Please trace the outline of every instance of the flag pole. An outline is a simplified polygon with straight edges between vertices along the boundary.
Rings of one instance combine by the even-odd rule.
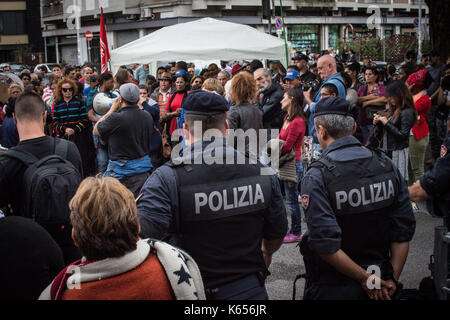
[[[101,73],[111,71],[110,60],[110,56],[106,32],[106,27],[104,22],[103,9],[104,8],[100,7],[101,11],[100,22],[100,42],[101,64]]]

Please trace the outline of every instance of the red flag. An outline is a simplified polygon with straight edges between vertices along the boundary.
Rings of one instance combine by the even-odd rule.
[[[103,8],[101,8],[100,25],[100,40],[101,62],[101,73],[104,73],[109,71],[110,55],[109,51],[105,25],[103,15]]]

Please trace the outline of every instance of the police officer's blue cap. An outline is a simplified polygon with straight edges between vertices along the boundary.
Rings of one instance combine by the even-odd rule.
[[[314,116],[318,116],[328,114],[337,114],[347,116],[352,116],[351,109],[351,104],[346,99],[339,97],[329,97],[320,100],[316,105]]]
[[[228,106],[227,102],[224,97],[216,93],[213,93],[201,90],[192,91],[183,101],[182,106],[186,114],[206,114],[223,113],[228,111]]]

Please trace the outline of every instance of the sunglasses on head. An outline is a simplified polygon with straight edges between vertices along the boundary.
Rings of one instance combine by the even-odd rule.
[[[69,92],[67,91],[73,92],[73,88],[62,88],[63,93],[64,92]]]

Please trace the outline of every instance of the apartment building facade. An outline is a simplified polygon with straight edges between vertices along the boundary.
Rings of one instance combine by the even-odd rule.
[[[111,48],[116,48],[146,35],[160,28],[178,23],[191,21],[205,17],[250,25],[264,32],[269,32],[269,21],[262,19],[262,0],[41,0],[41,22],[42,32],[45,42],[45,51],[48,62],[63,62],[76,65],[78,58],[76,29],[74,23],[75,12],[80,12],[81,20],[79,31],[80,37],[80,53],[82,61],[99,62],[99,7],[103,6],[109,44]],[[396,34],[415,34],[417,29],[414,24],[419,12],[420,0],[282,0],[282,7],[288,39],[295,50],[303,50],[308,48],[313,52],[337,47],[340,39],[350,40],[370,33],[381,38]],[[280,0],[272,1],[274,17],[270,21],[271,34],[276,35],[274,24],[275,18],[281,16]],[[426,38],[428,31],[428,7],[423,3],[422,8],[422,33]],[[87,41],[84,35],[89,29],[94,35],[93,41]],[[211,36],[205,29],[205,41]]]
[[[26,0],[28,1],[8,0],[10,1],[0,1],[0,61],[5,62],[22,62],[23,58],[26,53],[37,52],[44,52],[44,47],[41,30],[40,28],[41,24],[39,10],[39,1]]]

